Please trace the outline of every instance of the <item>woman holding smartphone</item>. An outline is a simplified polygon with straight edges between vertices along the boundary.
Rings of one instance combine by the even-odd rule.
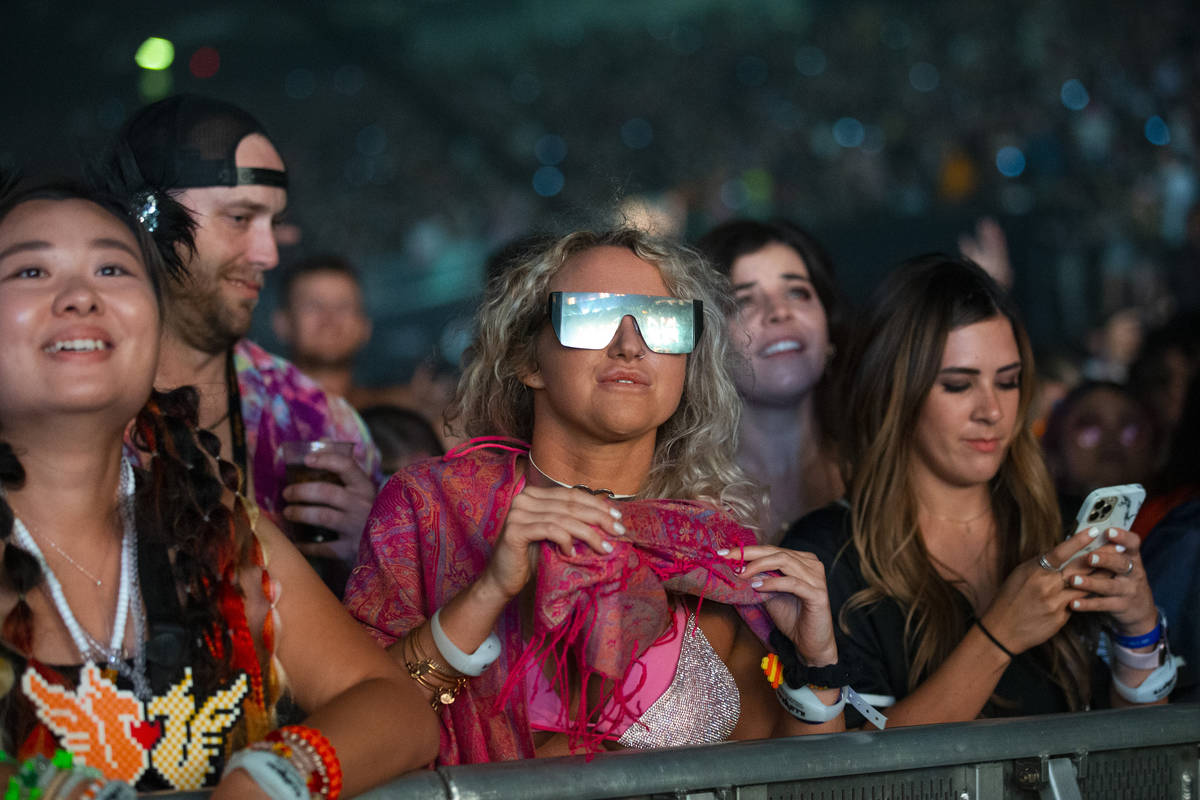
[[[344,602],[407,669],[423,681],[443,723],[441,764],[524,758],[608,747],[656,747],[841,729],[838,689],[813,690],[802,683],[842,686],[822,567],[813,556],[756,544],[748,523],[756,513],[748,482],[733,461],[737,398],[724,364],[728,354],[716,277],[695,252],[628,230],[602,234],[580,232],[552,242],[511,267],[491,284],[457,398],[458,417],[472,441],[440,459],[412,465],[389,480],[376,503]],[[815,670],[785,698],[805,722],[782,710],[760,668],[773,623],[777,640]]]
[[[858,327],[847,360],[845,445],[849,471],[847,501],[812,513],[793,526],[784,544],[816,553],[827,566],[833,610],[847,636],[842,647],[863,663],[870,677],[860,686],[896,725],[937,723],[1000,715],[1020,715],[1159,701],[1167,694],[1175,672],[1139,555],[1139,537],[1121,528],[1086,529],[1063,542],[1054,489],[1027,420],[1034,371],[1028,339],[1007,296],[981,268],[963,259],[933,254],[904,263],[882,284]],[[1107,637],[1111,673],[1096,659],[1098,636]],[[1097,550],[1071,560],[1078,550],[1099,542]]]

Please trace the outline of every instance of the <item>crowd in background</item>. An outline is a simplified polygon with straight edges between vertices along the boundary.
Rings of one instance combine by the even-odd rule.
[[[580,85],[558,81],[551,53],[529,49],[507,78],[474,79],[487,48],[440,76],[468,92],[432,92],[415,80],[391,108],[422,106],[440,121],[424,128],[382,117],[361,129],[350,159],[326,158],[319,125],[265,127],[243,109],[196,95],[176,95],[126,117],[83,183],[0,187],[0,321],[10,342],[0,403],[1,660],[16,676],[0,694],[3,746],[30,761],[0,765],[56,797],[115,778],[141,789],[218,785],[217,796],[338,797],[435,760],[444,764],[683,744],[1196,700],[1198,648],[1196,564],[1200,563],[1200,231],[1189,32],[1158,48],[1164,16],[1184,23],[1189,9],[1166,2],[1154,24],[1133,22],[1118,53],[1091,52],[1102,14],[1070,5],[992,8],[967,20],[956,5],[919,19],[859,5],[812,16],[802,8],[762,11],[778,28],[741,52],[739,25],[720,10],[639,33],[668,58],[651,89],[635,80],[572,115]],[[1133,522],[1091,526],[1075,516],[1097,488],[1141,483],[1147,500]],[[639,37],[617,36],[580,51],[575,73],[621,82]],[[54,710],[108,692],[135,722]],[[333,185],[321,217],[283,217],[292,196]],[[395,188],[410,173],[438,191],[438,212]],[[357,104],[388,91],[361,70],[347,95]],[[83,746],[106,724],[129,752]],[[413,719],[413,739],[388,751],[393,719]],[[554,22],[532,34],[571,48],[574,33]],[[671,90],[682,113],[656,114],[655,97]],[[309,96],[289,74],[287,93],[298,109]],[[853,259],[831,257],[849,236],[860,242]],[[935,228],[947,253],[919,255]],[[429,54],[416,46],[406,68],[419,75]],[[703,109],[715,100],[729,112],[712,125]],[[52,478],[67,463],[74,483]]]

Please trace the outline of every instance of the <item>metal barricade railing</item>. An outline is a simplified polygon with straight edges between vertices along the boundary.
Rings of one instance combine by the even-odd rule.
[[[591,759],[572,757],[450,767],[410,774],[361,796],[366,800],[759,800],[1065,800],[1200,800],[1200,705],[1173,705],[1003,720],[993,720],[660,750],[605,753]],[[156,794],[163,800],[201,800],[207,792]]]
[[[859,732],[638,752],[605,753],[591,759],[572,757],[442,768],[401,778],[364,796],[370,800],[445,799],[450,800],[561,800],[642,800],[873,800],[885,798],[967,800],[1010,798],[1086,798],[1093,800],[1137,798],[1197,800],[1197,776],[1200,771],[1200,705],[1177,705]]]

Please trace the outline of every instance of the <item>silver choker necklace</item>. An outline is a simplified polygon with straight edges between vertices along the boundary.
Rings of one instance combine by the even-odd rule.
[[[621,500],[632,499],[636,495],[630,494],[618,494],[606,488],[599,488],[595,489],[584,484],[568,484],[558,480],[549,475],[537,465],[530,450],[527,456],[531,464],[538,473],[555,484],[564,488],[575,489],[580,489],[596,496],[605,495],[614,500]]]

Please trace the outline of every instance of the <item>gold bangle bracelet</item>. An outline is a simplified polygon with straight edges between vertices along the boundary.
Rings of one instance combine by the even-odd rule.
[[[402,648],[406,668],[410,677],[419,685],[431,691],[431,707],[436,711],[442,707],[453,703],[467,683],[467,677],[452,675],[442,670],[436,662],[425,656],[417,642],[418,629],[414,629],[405,638]]]

